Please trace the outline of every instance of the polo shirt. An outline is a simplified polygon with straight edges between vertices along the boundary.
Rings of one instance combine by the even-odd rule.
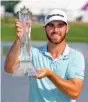
[[[62,54],[56,58],[53,58],[49,52],[47,50],[47,44],[44,45],[40,47],[38,47],[32,46],[31,49],[30,53],[33,66],[37,69],[38,68],[48,68],[54,72],[55,74],[64,79],[68,79],[67,80],[71,78],[79,78],[83,80],[84,79],[84,75],[85,65],[84,58],[81,52],[78,51],[73,49],[66,44],[66,46]],[[46,77],[45,77],[41,79],[37,79],[33,77],[29,77],[29,102],[76,102],[76,100],[71,99],[69,96],[64,93],[58,88],[53,84],[53,82]],[[20,60],[24,60],[24,56],[25,58],[26,56],[25,57],[22,51],[21,53]],[[24,72],[24,74],[25,75],[27,75],[26,72]]]

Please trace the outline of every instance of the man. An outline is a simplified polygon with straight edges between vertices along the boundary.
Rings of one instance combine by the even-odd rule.
[[[44,28],[48,39],[48,43],[45,45],[39,48],[32,47],[31,49],[31,53],[33,65],[34,65],[39,73],[40,74],[33,76],[35,77],[29,77],[29,90],[30,88],[29,97],[29,102],[76,102],[76,100],[81,90],[83,84],[84,74],[84,69],[85,65],[84,63],[84,59],[83,55],[79,52],[69,47],[66,43],[65,36],[66,38],[66,33],[68,33],[68,26],[67,17],[64,11],[56,9],[52,10],[51,10],[45,18],[45,24]],[[20,40],[23,34],[23,27],[22,23],[18,20],[16,22],[16,40],[11,48],[11,49],[7,56],[5,66],[5,71],[11,73],[13,73],[16,69],[17,64],[24,56],[23,54],[19,60],[19,58]]]

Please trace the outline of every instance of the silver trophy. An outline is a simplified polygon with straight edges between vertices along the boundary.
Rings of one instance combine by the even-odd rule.
[[[31,26],[30,22],[32,19],[32,14],[25,6],[18,12],[17,13],[18,18],[23,24],[23,30],[24,32],[22,37],[20,41],[20,56],[22,56],[22,58],[20,60],[19,64],[17,65],[17,69],[15,73],[15,75],[22,75],[31,76],[35,76],[37,74],[37,70],[35,68],[32,63],[31,54],[30,56],[31,48],[30,40]]]

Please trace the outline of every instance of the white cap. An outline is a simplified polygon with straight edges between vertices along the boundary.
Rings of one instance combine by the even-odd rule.
[[[50,22],[55,20],[59,20],[64,21],[67,25],[67,16],[65,12],[61,10],[57,9],[53,9],[55,10],[51,10],[48,14],[47,16],[46,14],[45,21],[45,26]]]

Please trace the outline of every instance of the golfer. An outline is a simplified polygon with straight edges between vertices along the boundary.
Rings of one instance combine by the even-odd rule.
[[[84,74],[85,64],[83,55],[78,51],[77,51],[69,46],[66,42],[66,36],[69,30],[68,26],[67,17],[67,16],[64,11],[56,9],[52,9],[46,16],[45,19],[44,30],[47,37],[47,44],[44,45],[38,48],[33,46],[31,48],[31,54],[32,62],[39,74],[37,74],[33,77],[29,77],[29,102],[76,102],[76,100],[78,97],[82,88],[84,78]],[[17,65],[22,58],[24,58],[24,53],[19,59],[20,44],[20,40],[22,37],[23,33],[23,29],[22,22],[21,22],[18,20],[16,20],[16,39],[11,48],[6,58],[5,65],[5,71],[9,73],[13,73],[16,71]]]

